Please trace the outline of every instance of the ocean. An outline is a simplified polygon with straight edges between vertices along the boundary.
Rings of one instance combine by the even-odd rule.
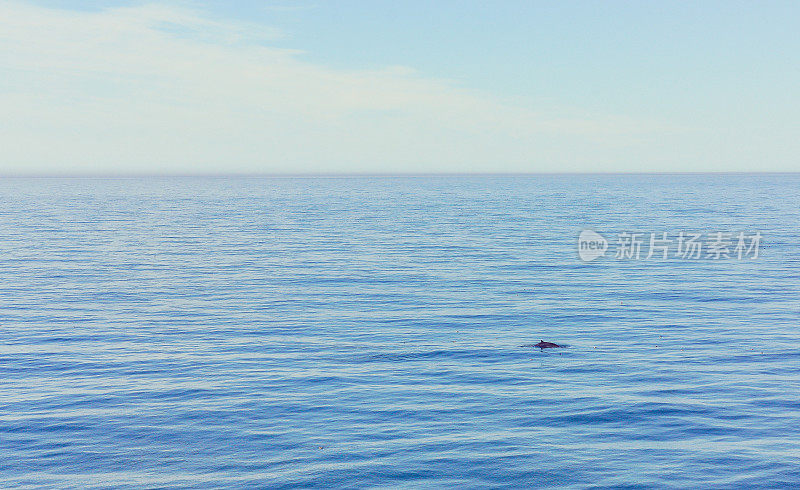
[[[789,488],[800,484],[800,174],[552,175],[64,178],[3,178],[0,189],[0,486],[41,488],[368,488],[607,487],[642,488]],[[578,240],[589,229],[602,251],[586,261]],[[530,347],[541,340],[566,346],[548,349]],[[686,254],[689,242],[701,245],[696,256]]]

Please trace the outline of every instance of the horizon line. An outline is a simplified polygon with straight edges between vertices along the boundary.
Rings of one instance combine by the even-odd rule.
[[[0,178],[308,178],[321,177],[326,178],[349,177],[427,177],[448,176],[457,177],[480,176],[538,176],[641,175],[787,175],[800,175],[799,171],[677,171],[649,172],[645,171],[571,172],[396,172],[271,172],[167,173],[19,173],[0,173]]]

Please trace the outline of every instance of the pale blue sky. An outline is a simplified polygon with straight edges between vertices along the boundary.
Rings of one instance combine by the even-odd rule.
[[[796,87],[800,86],[800,2],[675,2],[279,1],[100,2],[53,0],[0,2],[0,68],[9,75],[0,84],[0,108],[8,117],[0,135],[0,145],[8,149],[0,158],[2,173],[40,172],[80,173],[409,172],[708,171],[800,171],[800,104]]]

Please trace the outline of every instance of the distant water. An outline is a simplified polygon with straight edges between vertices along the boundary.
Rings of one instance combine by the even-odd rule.
[[[47,487],[483,487],[487,486],[797,487],[800,479],[800,175],[544,176],[289,178],[3,179],[0,189],[0,486]],[[762,232],[761,256],[754,260],[617,260],[611,255],[586,264],[577,258],[577,235],[589,227],[612,238],[622,231]],[[524,346],[542,339],[570,347],[542,351]]]

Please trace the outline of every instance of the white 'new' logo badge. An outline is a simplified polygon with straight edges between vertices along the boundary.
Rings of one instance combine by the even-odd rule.
[[[608,248],[608,241],[601,235],[591,230],[583,230],[578,237],[578,254],[581,260],[588,262],[596,259],[604,255]]]

